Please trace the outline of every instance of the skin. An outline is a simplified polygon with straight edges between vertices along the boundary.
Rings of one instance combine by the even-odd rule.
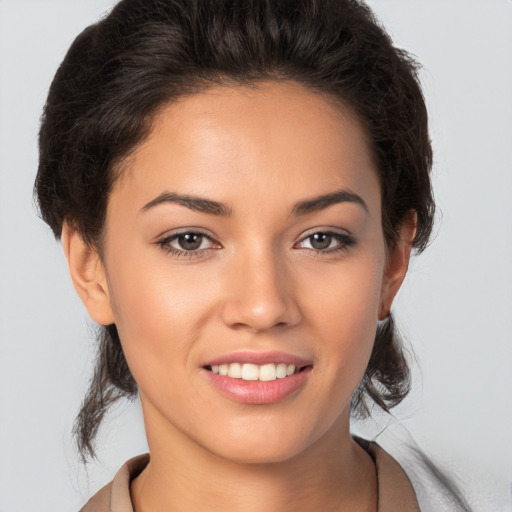
[[[381,197],[378,173],[361,124],[349,108],[298,85],[269,82],[255,88],[219,87],[185,98],[160,110],[149,137],[124,164],[123,173],[109,199],[102,258],[66,223],[61,234],[73,281],[92,318],[101,325],[116,323],[130,369],[139,387],[152,462],[132,484],[132,498],[137,512],[184,510],[304,511],[317,510],[376,511],[377,485],[372,459],[351,439],[349,431],[350,399],[364,373],[374,341],[377,320],[385,317],[406,273],[415,226],[414,215],[404,222],[399,243],[388,248],[381,228]],[[241,403],[220,394],[205,377],[204,362],[240,350],[259,352],[278,350],[312,361],[312,369],[302,388],[276,403],[263,405]],[[207,214],[167,200],[146,207],[165,192],[210,199],[223,204],[230,215]],[[300,215],[292,212],[297,203],[340,191],[357,195],[364,202],[343,201]],[[179,255],[169,252],[169,247],[179,248],[179,240],[168,238],[179,230],[206,234],[198,250]],[[311,235],[321,232],[337,233],[328,249],[314,250]]]

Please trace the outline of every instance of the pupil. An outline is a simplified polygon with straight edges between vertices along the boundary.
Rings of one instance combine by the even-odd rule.
[[[331,243],[332,239],[332,237],[331,236],[324,233],[317,233],[312,236],[312,241],[311,243],[313,248],[318,249],[325,249],[329,247]]]
[[[183,249],[188,250],[194,250],[199,248],[201,244],[202,240],[202,235],[192,234],[185,234],[179,236],[178,240],[179,244]]]

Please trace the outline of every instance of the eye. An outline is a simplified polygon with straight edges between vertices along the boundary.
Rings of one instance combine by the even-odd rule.
[[[208,239],[203,235],[198,233],[186,233],[175,236],[177,237],[172,241],[171,245],[175,244],[176,248],[183,250],[190,251],[201,249],[204,249],[203,245],[208,245],[207,242]]]
[[[338,233],[327,231],[318,231],[307,236],[301,240],[297,245],[301,248],[310,249],[319,252],[331,252],[340,250],[344,250],[355,243],[353,237],[347,234]]]
[[[202,233],[189,231],[191,232],[186,232],[176,233],[157,242],[160,247],[167,252],[180,256],[186,256],[190,257],[195,256],[200,256],[206,251],[210,249],[218,248],[218,245],[208,236]]]
[[[334,239],[333,236],[327,233],[320,232],[309,236],[306,240],[307,240],[313,249],[320,250],[324,250],[330,248],[332,243]]]

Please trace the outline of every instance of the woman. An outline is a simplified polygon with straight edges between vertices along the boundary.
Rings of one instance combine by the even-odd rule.
[[[208,2],[123,0],[106,19],[84,31],[74,42],[52,83],[40,132],[40,166],[35,187],[42,215],[62,242],[75,287],[93,320],[103,328],[97,369],[76,426],[82,456],[94,455],[93,440],[106,409],[120,397],[140,394],[150,454],[128,462],[111,482],[85,505],[83,511],[236,510],[419,510],[413,487],[399,465],[378,446],[349,436],[350,414],[368,415],[373,403],[387,411],[406,396],[409,384],[407,364],[394,331],[390,309],[406,273],[412,248],[424,250],[431,232],[434,208],[429,175],[432,159],[426,111],[412,59],[395,48],[364,5],[353,1],[214,1]]]

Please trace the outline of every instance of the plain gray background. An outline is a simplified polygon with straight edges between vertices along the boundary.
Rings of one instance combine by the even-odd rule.
[[[431,116],[431,130],[435,153],[434,185],[440,210],[436,241],[414,263],[394,309],[420,364],[414,368],[414,393],[395,413],[426,453],[461,477],[477,511],[489,512],[489,498],[495,511],[508,510],[512,477],[512,119],[512,0],[374,0],[370,3],[398,45],[414,53],[423,65],[421,76]],[[69,433],[91,370],[93,344],[91,325],[71,286],[61,248],[35,213],[31,193],[36,170],[38,121],[51,78],[76,34],[110,8],[111,0],[0,0],[0,469],[0,512],[61,512],[79,509],[86,497],[107,481],[128,457],[147,450],[138,405],[117,409],[100,436],[100,460],[84,468],[79,464]]]

